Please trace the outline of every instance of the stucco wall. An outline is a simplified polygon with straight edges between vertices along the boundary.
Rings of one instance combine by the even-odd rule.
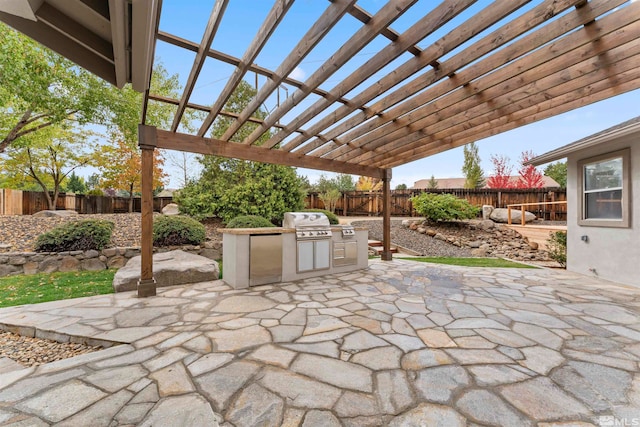
[[[587,275],[596,275],[601,278],[617,282],[640,287],[640,269],[638,265],[640,261],[640,131],[636,134],[601,144],[595,147],[577,152],[568,157],[568,181],[567,190],[568,210],[567,269]],[[612,228],[585,226],[578,225],[578,205],[580,198],[577,187],[578,175],[577,161],[618,150],[631,147],[631,226],[627,228]],[[588,242],[581,241],[581,236],[588,236]]]

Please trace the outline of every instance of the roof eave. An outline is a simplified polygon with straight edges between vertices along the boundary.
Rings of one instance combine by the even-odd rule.
[[[640,132],[640,122],[636,122],[625,127],[615,129],[610,132],[606,132],[592,137],[588,137],[572,143],[533,158],[527,164],[538,166],[562,159],[575,152],[593,147],[602,143],[611,141],[618,138],[621,138],[634,133]]]

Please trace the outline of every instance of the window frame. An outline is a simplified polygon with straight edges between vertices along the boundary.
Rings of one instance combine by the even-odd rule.
[[[631,213],[630,209],[631,203],[631,179],[630,148],[623,149],[579,160],[577,163],[578,185],[578,224],[582,226],[606,227],[619,228],[629,228],[631,223],[630,219]],[[585,166],[604,161],[616,159],[617,158],[622,158],[622,175],[621,206],[622,218],[618,219],[589,218],[585,218],[586,212],[586,195],[591,193],[585,192]]]

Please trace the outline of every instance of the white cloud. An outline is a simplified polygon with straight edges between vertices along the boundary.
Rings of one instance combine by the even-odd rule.
[[[289,74],[289,77],[293,79],[303,81],[306,76],[306,72],[301,68],[299,67],[295,67],[293,71]]]

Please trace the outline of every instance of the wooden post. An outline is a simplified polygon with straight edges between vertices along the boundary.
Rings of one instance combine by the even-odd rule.
[[[383,250],[380,258],[385,261],[392,261],[392,256],[390,243],[391,235],[391,197],[390,184],[392,176],[392,169],[384,169],[383,186]]]
[[[147,297],[156,295],[156,282],[153,276],[153,165],[154,151],[156,144],[156,128],[151,126],[138,125],[139,146],[142,150],[141,163],[141,276],[137,285],[137,291],[138,297]]]
[[[508,214],[508,225],[511,225],[512,224],[511,215],[511,206],[507,206]]]
[[[346,191],[343,194],[343,216],[345,216],[345,218],[348,214],[348,197]]]
[[[526,223],[525,218],[525,207],[523,204],[521,207],[521,225],[524,226],[525,226]]]
[[[555,191],[554,191],[550,193],[552,203],[550,209],[550,220],[555,221],[556,219],[556,205],[555,203],[556,199],[556,195]]]

